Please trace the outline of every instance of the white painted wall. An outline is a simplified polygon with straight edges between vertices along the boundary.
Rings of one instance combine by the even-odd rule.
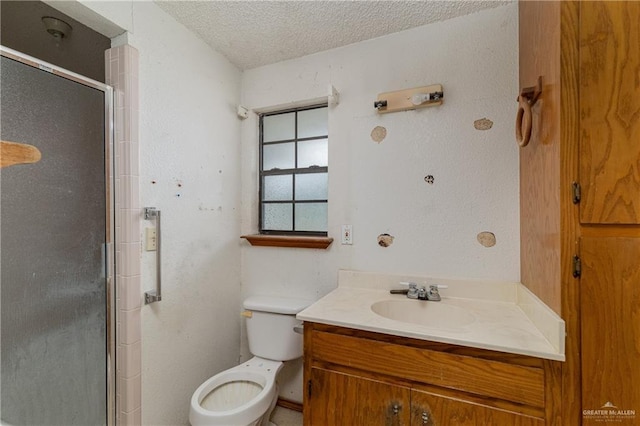
[[[140,112],[140,205],[157,207],[162,213],[163,277],[162,302],[142,308],[142,423],[148,425],[173,425],[188,424],[188,413],[191,395],[204,380],[221,371],[237,364],[240,344],[240,273],[239,218],[240,192],[239,121],[235,114],[240,92],[240,71],[151,2],[85,2],[85,6],[128,31],[124,40],[139,50]],[[142,273],[143,291],[155,287],[155,252],[142,252]],[[142,231],[153,223],[142,220]]]
[[[102,18],[127,31],[118,41],[134,45],[140,52],[140,192],[142,204],[161,208],[163,216],[164,263],[163,302],[142,310],[143,338],[143,425],[186,424],[190,395],[204,379],[237,363],[239,346],[244,359],[249,356],[245,340],[240,341],[240,298],[259,293],[317,299],[336,287],[338,268],[416,275],[507,280],[519,280],[518,153],[512,136],[517,88],[517,3],[298,59],[246,71],[242,77],[238,70],[150,2],[98,2],[83,0],[84,14],[103,26]],[[239,246],[238,235],[257,231],[257,116],[253,114],[239,126],[234,110],[242,91],[242,105],[258,109],[326,96],[329,82],[341,91],[341,103],[329,111],[330,143],[329,234],[338,240],[327,251]],[[437,83],[445,85],[444,106],[378,116],[372,105],[378,93]],[[284,372],[283,397],[301,399],[300,378],[290,365]],[[154,286],[154,254],[143,253],[143,286],[146,291]],[[354,226],[354,246],[339,245],[340,225],[346,222]],[[477,244],[476,235],[483,230],[495,232],[498,243],[491,249]],[[370,131],[377,125],[387,127],[388,137],[379,145],[370,140]],[[391,248],[378,247],[375,237],[384,231],[397,237]],[[472,121],[485,117],[495,121],[491,131],[474,130]],[[435,176],[435,185],[427,185],[422,178],[429,173]]]
[[[163,302],[142,311],[143,352],[143,424],[186,424],[191,393],[206,379],[216,373],[237,364],[239,337],[239,251],[238,236],[239,176],[238,121],[234,113],[238,98],[240,78],[237,70],[151,3],[134,3],[135,46],[140,50],[140,126],[141,165],[140,192],[142,203],[160,208],[163,212]],[[143,289],[153,289],[154,253],[143,254]]]
[[[140,133],[141,161],[140,193],[142,204],[155,206],[163,210],[163,302],[142,311],[143,361],[142,421],[148,425],[169,425],[186,424],[191,395],[203,381],[215,374],[238,363],[239,327],[239,286],[240,270],[239,247],[239,121],[235,114],[240,88],[240,74],[238,70],[152,3],[134,2],[134,42],[140,53]],[[153,252],[143,255],[143,289],[153,289],[155,261]]]
[[[518,64],[517,4],[513,4],[304,57],[246,71],[242,79],[242,104],[255,110],[326,96],[329,83],[340,91],[340,105],[329,110],[329,235],[337,240],[326,250],[250,247],[246,242],[242,248],[242,296],[261,294],[319,298],[336,287],[339,268],[389,273],[481,279],[519,280],[518,152],[513,133]],[[241,125],[242,153],[242,233],[256,233],[258,225],[257,178],[258,157],[257,114],[253,114]],[[437,83],[444,84],[445,103],[439,107],[381,115],[372,106],[379,93]],[[476,235],[484,230],[496,233],[497,245],[489,249],[477,243]],[[353,224],[353,246],[340,246],[340,225]],[[297,376],[292,383],[287,383],[282,396],[299,400],[301,380]],[[374,143],[369,135],[375,126],[385,126],[389,134],[381,144]],[[377,244],[377,235],[387,232],[396,238],[392,246],[384,249]],[[474,130],[473,121],[486,117],[495,123],[489,131]],[[425,184],[425,175],[435,176],[434,185]],[[250,356],[243,340],[242,356]],[[295,375],[290,367],[287,377]]]

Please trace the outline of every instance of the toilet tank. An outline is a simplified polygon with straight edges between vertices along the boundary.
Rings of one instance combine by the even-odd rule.
[[[281,361],[287,361],[301,357],[303,353],[303,338],[302,334],[295,332],[294,327],[303,323],[295,318],[296,314],[314,302],[309,300],[264,296],[254,296],[244,300],[243,307],[252,314],[246,316],[246,324],[249,349],[253,355],[272,360]]]

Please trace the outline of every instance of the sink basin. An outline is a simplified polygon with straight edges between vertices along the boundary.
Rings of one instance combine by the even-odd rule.
[[[458,328],[475,322],[475,317],[465,309],[447,304],[442,302],[435,302],[418,300],[404,299],[402,300],[385,300],[376,302],[371,305],[372,311],[378,315],[392,320],[431,327],[444,328]]]

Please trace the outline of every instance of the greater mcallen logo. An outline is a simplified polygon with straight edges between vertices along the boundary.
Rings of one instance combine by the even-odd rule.
[[[635,410],[628,410],[620,409],[608,400],[600,409],[583,410],[583,418],[596,421],[597,422],[623,422],[627,420],[635,419],[636,415]]]

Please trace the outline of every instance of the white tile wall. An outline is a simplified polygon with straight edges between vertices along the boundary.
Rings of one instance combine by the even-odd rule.
[[[142,304],[140,270],[141,256],[139,182],[138,104],[138,51],[127,44],[107,50],[105,54],[106,66],[106,82],[115,89],[115,142],[115,160],[116,258],[116,321],[117,357],[116,361],[117,379],[116,417],[118,425],[141,425],[141,308]]]

